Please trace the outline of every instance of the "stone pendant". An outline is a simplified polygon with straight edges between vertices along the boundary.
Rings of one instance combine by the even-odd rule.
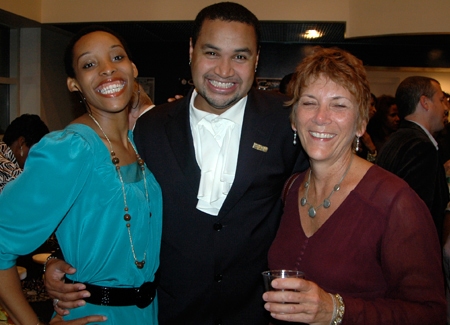
[[[309,217],[314,218],[316,215],[316,211],[314,207],[312,206],[311,206],[308,211],[308,213]]]

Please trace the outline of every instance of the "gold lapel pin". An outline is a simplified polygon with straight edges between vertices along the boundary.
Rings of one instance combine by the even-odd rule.
[[[253,144],[252,148],[257,150],[259,151],[266,152],[268,151],[268,147],[262,145],[257,143],[253,143]]]

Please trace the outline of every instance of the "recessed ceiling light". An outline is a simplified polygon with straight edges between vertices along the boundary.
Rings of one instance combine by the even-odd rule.
[[[323,33],[318,31],[318,30],[313,29],[305,31],[303,34],[300,35],[304,38],[309,39],[314,39],[319,38],[323,36]]]

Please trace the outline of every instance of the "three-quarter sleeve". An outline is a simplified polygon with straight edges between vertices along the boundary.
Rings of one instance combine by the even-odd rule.
[[[18,255],[24,255],[30,253],[45,241],[56,228],[71,208],[78,196],[91,171],[94,152],[88,141],[78,134],[67,130],[50,133],[30,150],[23,173],[16,179],[8,184],[0,195],[0,269],[6,269],[13,266]]]

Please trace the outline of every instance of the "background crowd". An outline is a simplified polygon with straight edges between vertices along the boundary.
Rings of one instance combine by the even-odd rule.
[[[87,112],[62,130],[53,132],[33,141],[5,138],[5,156],[17,170],[0,196],[0,303],[17,324],[39,324],[49,320],[40,320],[24,299],[15,267],[17,257],[33,250],[55,231],[61,250],[46,261],[46,286],[56,312],[50,324],[102,322],[109,324],[276,324],[286,322],[317,324],[446,324],[445,285],[450,268],[449,227],[446,210],[449,199],[445,168],[450,169],[450,142],[446,125],[449,103],[437,80],[419,76],[403,79],[394,96],[372,95],[362,61],[339,48],[315,48],[284,81],[279,92],[258,90],[253,86],[259,58],[260,34],[259,20],[242,5],[224,1],[204,8],[196,17],[188,54],[194,86],[183,98],[154,107],[135,80],[138,73],[124,39],[112,31],[96,26],[80,31],[68,45],[65,60],[68,90],[78,95]],[[305,272],[305,279],[277,279],[271,285],[280,291],[264,292],[261,272],[267,269],[293,269]],[[26,164],[20,165],[32,145]],[[21,202],[22,194],[28,198],[26,205]]]

